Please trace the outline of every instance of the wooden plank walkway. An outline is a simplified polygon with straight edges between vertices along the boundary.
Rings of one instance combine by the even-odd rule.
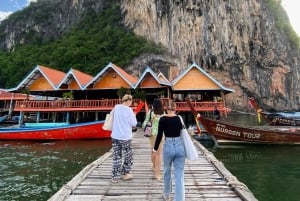
[[[140,201],[144,200],[151,201],[157,201],[162,200],[162,196],[163,182],[153,179],[153,173],[151,169],[150,155],[151,151],[148,139],[143,136],[140,129],[134,135],[133,141],[134,159],[133,171],[134,177],[131,181],[126,181],[121,180],[115,184],[111,184],[112,151],[108,152],[87,166],[77,175],[47,201],[93,201],[97,200],[108,201]],[[190,161],[186,160],[185,171],[185,183],[186,201],[200,200],[211,201],[239,201],[243,200],[250,201],[255,201],[257,200],[244,184],[240,182],[226,169],[222,163],[217,160],[211,152],[210,152],[197,141],[194,140],[200,156],[198,160],[194,161]]]

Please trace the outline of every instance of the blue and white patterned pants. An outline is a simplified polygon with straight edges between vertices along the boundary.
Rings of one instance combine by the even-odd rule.
[[[132,140],[122,140],[112,139],[113,156],[112,171],[112,178],[120,178],[120,175],[124,175],[130,172],[132,168],[133,162],[133,157],[132,144]],[[124,160],[123,161],[122,156],[124,156]]]

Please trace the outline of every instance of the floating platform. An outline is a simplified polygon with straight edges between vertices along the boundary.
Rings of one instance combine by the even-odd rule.
[[[163,182],[154,179],[150,161],[151,149],[149,143],[149,139],[143,136],[141,128],[134,135],[133,141],[134,161],[132,172],[134,176],[133,180],[125,181],[121,180],[117,183],[111,183],[112,159],[112,151],[108,152],[95,161],[85,167],[82,171],[66,184],[47,201],[94,201],[98,200],[105,201],[158,201],[162,200]],[[228,171],[221,162],[216,159],[213,154],[209,151],[197,141],[193,139],[199,153],[199,159],[195,161],[186,160],[185,169],[185,191],[186,201],[197,201],[201,200],[210,201],[255,201],[257,200],[249,189]],[[172,192],[171,197],[175,196]]]

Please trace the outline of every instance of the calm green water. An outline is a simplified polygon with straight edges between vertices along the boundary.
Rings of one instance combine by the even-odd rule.
[[[217,159],[219,159],[232,174],[237,177],[239,181],[244,182],[259,201],[300,201],[300,192],[299,188],[300,182],[300,145],[225,145],[223,146],[214,147],[208,146],[207,148],[214,153]],[[246,115],[230,115],[227,120],[233,122],[243,125],[259,125],[256,116]],[[263,121],[261,125],[266,124]]]
[[[58,141],[45,143],[37,142],[20,142],[0,141],[0,201],[43,201],[47,200],[65,184],[69,181],[84,167],[108,151],[111,147],[111,140],[88,140],[86,141]],[[242,182],[246,184],[259,201],[300,201],[300,192],[299,188],[300,180],[300,146],[284,146],[248,145],[230,146],[208,147],[225,166],[234,175]],[[228,120],[247,124],[256,124],[256,117],[245,115],[230,115]]]
[[[248,145],[246,146],[221,146],[213,150],[212,151],[219,160],[222,161],[226,168],[242,182],[245,183],[258,200],[263,201],[300,201],[300,192],[299,188],[300,182],[300,146],[284,146]]]
[[[22,142],[0,141],[0,201],[42,201],[47,200],[65,184],[69,181],[88,164],[95,160],[111,148],[111,144],[110,140],[90,140],[86,141],[58,141],[45,143],[33,142]]]

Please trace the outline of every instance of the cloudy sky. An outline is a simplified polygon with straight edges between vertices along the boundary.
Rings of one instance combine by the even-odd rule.
[[[300,10],[299,12],[300,5],[300,1],[296,0],[282,0],[282,5],[285,9],[287,12],[291,23],[294,29],[298,35],[299,37],[300,35]]]
[[[1,0],[0,11],[5,12],[11,12],[21,9],[26,6],[30,3],[30,0]]]
[[[282,0],[282,6],[286,9],[290,19],[290,22],[299,36],[300,36],[300,10],[299,12],[300,5],[300,1],[298,0]],[[0,0],[0,21],[9,14],[16,11],[28,6],[31,1],[38,1],[36,0]]]
[[[0,0],[0,21],[4,19],[7,16],[13,12],[14,12],[23,8],[29,5],[31,1],[37,1],[35,0]]]

